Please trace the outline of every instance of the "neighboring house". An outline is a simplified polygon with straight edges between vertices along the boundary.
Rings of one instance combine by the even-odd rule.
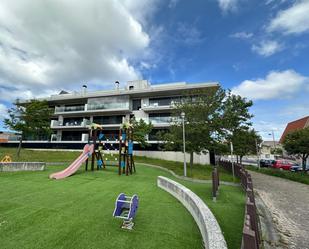
[[[305,117],[288,123],[281,137],[279,142],[282,144],[287,134],[296,130],[303,129],[309,126],[309,116],[307,116]]]
[[[10,132],[6,131],[0,131],[0,143],[6,143],[10,141],[17,141],[19,138],[20,137],[19,133]]]
[[[88,129],[87,125],[91,123],[97,123],[103,125],[104,134],[119,134],[119,129],[122,123],[134,116],[137,120],[142,119],[153,124],[154,128],[149,137],[149,141],[153,144],[158,144],[156,133],[162,130],[167,130],[170,125],[171,115],[176,103],[180,101],[188,91],[197,90],[202,90],[219,87],[219,83],[209,83],[189,84],[184,82],[156,85],[152,85],[146,80],[129,81],[124,89],[119,89],[119,83],[115,82],[115,89],[111,90],[87,92],[86,85],[81,92],[68,93],[64,91],[57,95],[53,95],[43,99],[48,101],[49,106],[55,110],[51,122],[51,127],[53,131],[51,138],[52,142],[63,143],[88,142]],[[108,142],[116,141],[112,137]]]
[[[273,149],[278,148],[282,149],[282,147],[279,143],[279,141],[263,141],[261,145],[261,149],[260,154],[261,154],[261,158],[270,159],[274,159],[274,156],[272,152]]]
[[[297,130],[302,129],[309,127],[309,116],[307,116],[302,118],[288,123],[281,137],[279,142],[282,144],[287,134]],[[306,164],[309,165],[309,157]]]

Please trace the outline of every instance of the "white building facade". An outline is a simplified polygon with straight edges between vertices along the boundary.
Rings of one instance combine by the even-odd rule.
[[[95,123],[103,125],[104,133],[110,136],[113,141],[113,134],[117,134],[122,123],[127,120],[133,117],[137,120],[142,119],[153,124],[153,130],[149,136],[149,142],[157,143],[156,133],[161,130],[167,130],[170,125],[171,115],[176,102],[180,101],[183,96],[188,92],[199,89],[203,90],[220,86],[215,82],[208,83],[190,84],[185,82],[181,82],[157,85],[151,85],[147,80],[129,81],[124,89],[119,89],[117,83],[114,90],[88,92],[85,86],[82,91],[72,93],[62,92],[58,95],[54,95],[43,99],[47,100],[49,105],[54,111],[51,122],[51,128],[53,132],[51,139],[52,142],[84,142],[88,141],[88,130],[87,126],[91,123]]]

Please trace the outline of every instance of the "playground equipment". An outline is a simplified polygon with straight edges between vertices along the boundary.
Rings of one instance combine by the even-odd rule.
[[[135,194],[131,197],[126,195],[122,193],[118,195],[118,196],[115,203],[115,208],[113,214],[114,217],[118,218],[123,219],[123,221],[122,228],[130,230],[132,230],[133,226],[134,226],[133,219],[136,215],[139,203],[139,199],[137,195]]]
[[[105,165],[101,152],[101,147],[99,146],[102,142],[101,141],[102,137],[101,132],[98,138],[98,131],[102,131],[103,129],[102,125],[97,125],[99,124],[92,123],[89,127],[89,138],[88,143],[90,143],[90,139],[92,138],[92,144],[94,149],[94,153],[92,153],[91,164],[91,169],[93,172],[94,168],[94,163],[96,158],[97,162],[97,170],[99,170],[101,168],[105,168],[106,165]],[[85,169],[87,172],[88,168],[88,158],[86,161]],[[99,137],[99,145],[97,144],[97,140]]]
[[[119,175],[124,174],[128,175],[136,172],[133,156],[133,129],[130,123],[125,123],[119,132],[119,160],[118,173]]]
[[[94,163],[97,159],[97,170],[102,168],[106,168],[108,158],[103,156],[109,155],[109,158],[114,158],[117,166],[118,164],[118,175],[124,174],[129,175],[136,171],[133,156],[133,130],[132,126],[128,123],[124,123],[122,129],[121,127],[118,134],[109,134],[115,142],[108,143],[110,138],[105,134],[103,132],[103,127],[100,125],[92,123],[89,127],[89,144],[91,139],[94,146],[94,152],[91,159],[91,170],[94,171]],[[119,153],[118,157],[110,152],[117,151],[113,144],[118,142],[119,146]],[[88,171],[88,159],[86,162],[85,170]],[[104,154],[104,148],[108,153]],[[108,149],[107,144],[110,144]],[[103,141],[104,138],[107,141]]]
[[[11,163],[12,161],[11,157],[8,155],[6,155],[2,158],[1,163]]]
[[[87,161],[89,157],[93,154],[94,148],[94,146],[92,145],[86,144],[84,147],[83,151],[81,154],[70,166],[63,170],[59,172],[51,174],[49,177],[50,179],[54,178],[55,179],[62,179],[71,175],[75,173],[85,161]]]

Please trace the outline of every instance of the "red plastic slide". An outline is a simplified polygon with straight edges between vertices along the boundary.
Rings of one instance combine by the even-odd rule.
[[[62,179],[67,177],[75,173],[80,167],[88,158],[93,152],[95,146],[87,144],[84,147],[82,154],[69,166],[65,169],[59,172],[54,173],[49,176],[50,179],[54,178],[55,179]]]

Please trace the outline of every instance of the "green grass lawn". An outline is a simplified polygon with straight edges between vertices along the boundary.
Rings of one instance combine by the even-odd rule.
[[[178,175],[183,175],[183,164],[182,162],[178,162],[152,158],[139,156],[134,158],[136,162],[158,165],[173,171],[174,172]],[[192,178],[206,180],[211,180],[211,176],[213,168],[211,165],[194,164],[191,171],[190,166],[191,165],[187,164],[187,175]],[[231,174],[223,168],[219,168],[220,178],[220,180],[225,181],[232,182],[233,178]],[[235,179],[235,182],[239,182],[239,179]]]
[[[294,181],[309,185],[309,174],[305,172],[292,172],[285,170],[281,170],[273,168],[261,168],[259,169],[255,166],[245,166],[246,169],[273,176],[283,178]]]
[[[174,178],[167,172],[137,163],[137,173],[131,176],[117,176],[117,167],[108,167],[103,171],[85,172],[82,167],[74,176],[58,181],[48,179],[48,175],[67,166],[48,166],[46,171],[40,172],[34,172],[0,173],[1,190],[0,195],[0,234],[1,248],[201,248],[202,240],[194,220],[184,207],[173,197],[156,186],[156,180],[158,175],[166,176],[183,184],[200,196],[214,213],[225,236],[229,248],[235,249],[240,247],[244,213],[244,195],[240,187],[226,186],[220,186],[220,194],[216,203],[212,202],[211,191],[211,184],[192,183]],[[131,194],[137,193],[140,198],[140,208],[137,215],[134,231],[123,231],[120,227],[121,221],[112,217],[115,199],[120,192]],[[60,162],[73,160],[79,153],[73,152],[48,152],[23,150],[20,159],[26,158],[30,161],[55,161],[55,157]],[[5,150],[0,149],[0,158]],[[34,160],[38,157],[42,160]]]
[[[17,148],[12,148],[0,147],[0,160],[6,155],[10,155],[13,161],[33,161],[56,162],[70,162],[76,158],[81,152],[75,151],[72,152],[68,151],[42,151],[22,149],[18,159],[16,155]],[[179,175],[183,175],[183,163],[145,157],[135,156],[135,162],[151,164],[160,166],[168,169],[174,172]],[[208,165],[194,164],[192,170],[192,175],[189,164],[187,164],[187,172],[188,176],[197,179],[207,180],[211,180],[212,166]],[[220,178],[223,181],[227,181],[232,182],[233,178],[231,174],[223,168],[219,168]],[[119,155],[112,156],[104,155],[104,161],[106,157],[112,164],[118,164],[115,160]],[[236,177],[235,182],[240,182]]]

